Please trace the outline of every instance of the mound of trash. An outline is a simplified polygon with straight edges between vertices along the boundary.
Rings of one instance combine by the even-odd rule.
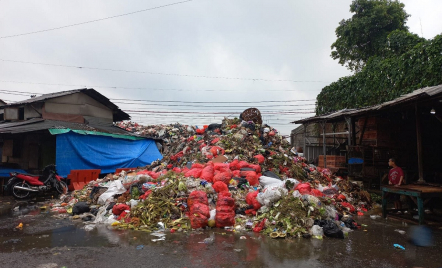
[[[329,170],[309,165],[277,130],[267,125],[261,125],[254,121],[246,121],[238,118],[226,119],[220,124],[213,124],[199,128],[195,126],[177,124],[169,125],[144,126],[129,122],[119,123],[120,127],[143,136],[156,138],[162,140],[160,147],[164,158],[148,166],[117,174],[110,174],[103,178],[92,181],[83,189],[62,197],[62,201],[68,204],[73,211],[78,211],[78,207],[87,204],[88,210],[83,213],[95,224],[108,224],[116,228],[142,230],[151,232],[159,230],[182,231],[203,228],[222,228],[244,231],[262,232],[273,238],[300,237],[312,237],[320,238],[324,235],[329,237],[344,238],[345,234],[358,227],[352,216],[370,209],[372,205],[370,195],[356,184],[333,175]],[[84,215],[75,218],[83,219]]]

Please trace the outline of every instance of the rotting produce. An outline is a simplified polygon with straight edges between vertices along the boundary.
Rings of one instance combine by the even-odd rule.
[[[200,128],[193,126],[177,124],[169,125],[144,126],[129,122],[121,122],[119,126],[140,135],[162,139],[161,148],[164,158],[148,166],[117,174],[109,174],[105,178],[92,181],[83,189],[60,197],[67,206],[67,212],[76,211],[74,219],[87,219],[87,228],[92,229],[94,224],[105,224],[122,229],[131,229],[150,232],[162,231],[183,232],[201,228],[224,228],[239,232],[251,231],[264,233],[273,238],[312,237],[320,239],[324,236],[342,238],[353,229],[359,228],[351,216],[371,209],[372,202],[368,193],[360,189],[358,185],[331,174],[330,170],[308,165],[305,161],[275,129],[267,125],[260,125],[256,117],[251,119],[244,118],[224,119],[221,124],[214,124]],[[82,210],[86,203],[87,208]]]

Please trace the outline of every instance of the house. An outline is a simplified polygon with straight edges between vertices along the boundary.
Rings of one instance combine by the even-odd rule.
[[[155,140],[142,137],[126,131],[114,125],[114,122],[131,119],[129,115],[120,109],[106,97],[93,89],[86,88],[48,94],[13,103],[0,105],[0,137],[1,161],[3,167],[12,167],[25,169],[32,173],[37,173],[46,165],[56,163],[59,174],[65,176],[73,169],[100,169],[104,173],[114,172],[116,168],[144,166],[162,157],[157,148]]]
[[[390,101],[374,106],[357,109],[345,109],[329,114],[312,117],[296,121],[291,123],[301,124],[306,128],[314,124],[318,130],[316,136],[320,144],[309,144],[308,136],[304,136],[304,152],[308,152],[310,147],[317,147],[322,145],[323,151],[310,156],[310,160],[321,155],[323,165],[327,166],[337,156],[345,156],[345,167],[348,171],[348,176],[363,180],[372,188],[378,188],[382,178],[388,171],[388,158],[396,158],[398,165],[404,169],[408,182],[415,181],[423,182],[442,183],[442,153],[442,144],[441,140],[442,134],[442,85],[419,89]],[[329,149],[335,147],[339,149],[335,151]],[[339,141],[339,146],[335,143]]]

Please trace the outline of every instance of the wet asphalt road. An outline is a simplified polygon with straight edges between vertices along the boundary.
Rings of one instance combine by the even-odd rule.
[[[400,221],[379,219],[374,220],[366,216],[356,217],[357,222],[368,225],[362,229],[350,233],[348,238],[343,240],[326,238],[322,240],[301,238],[297,239],[276,240],[249,232],[235,233],[220,229],[214,229],[209,231],[167,234],[164,241],[153,242],[154,237],[148,233],[133,231],[119,231],[100,226],[91,231],[85,231],[83,223],[74,223],[67,219],[57,218],[52,214],[40,210],[38,204],[23,204],[19,211],[12,212],[11,208],[17,205],[10,199],[0,198],[0,267],[34,267],[45,268],[65,267],[69,268],[80,267],[353,267],[442,267],[442,230],[433,229],[434,247],[418,247],[409,243],[407,234],[403,235],[394,229],[400,229],[409,233],[411,225],[405,226]],[[212,233],[214,237],[213,243],[202,243],[204,239],[209,238]],[[394,249],[393,244],[403,245],[407,250]],[[21,221],[24,225],[23,230],[14,229]],[[247,239],[240,239],[243,235]]]

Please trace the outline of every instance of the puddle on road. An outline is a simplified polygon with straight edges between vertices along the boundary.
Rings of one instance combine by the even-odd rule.
[[[157,237],[145,232],[126,230],[116,230],[99,224],[91,231],[85,231],[83,222],[74,223],[68,219],[59,219],[46,211],[40,210],[38,203],[19,204],[18,211],[11,211],[18,203],[10,204],[7,210],[4,204],[0,202],[0,252],[14,252],[45,248],[63,248],[67,250],[77,247],[124,247],[134,251],[143,250],[148,250],[153,247],[164,248],[168,256],[189,256],[195,266],[210,266],[215,262],[229,266],[233,254],[239,259],[251,266],[262,266],[293,267],[294,263],[299,266],[306,267],[322,267],[326,266],[345,267],[353,267],[363,263],[365,267],[420,266],[433,267],[442,263],[442,257],[439,252],[442,245],[442,231],[434,230],[435,246],[426,248],[413,246],[408,241],[408,234],[410,226],[404,226],[399,222],[380,219],[372,219],[368,216],[362,217],[356,217],[356,221],[365,225],[362,229],[350,233],[345,240],[326,238],[322,240],[301,238],[297,239],[271,239],[265,236],[250,232],[244,233],[236,233],[221,229],[200,232],[178,233],[171,234],[167,232],[164,241],[153,242]],[[406,250],[395,249],[393,244],[399,244],[405,246]],[[23,230],[13,230],[21,221],[24,225]],[[398,233],[396,229],[404,230],[406,234]]]

